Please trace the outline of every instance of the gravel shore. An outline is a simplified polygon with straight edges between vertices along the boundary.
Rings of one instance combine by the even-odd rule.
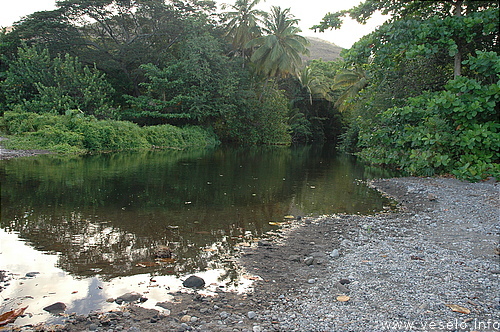
[[[255,283],[253,292],[243,295],[221,292],[215,297],[202,297],[195,292],[174,294],[176,299],[173,303],[165,303],[163,311],[150,310],[133,305],[124,306],[122,311],[107,313],[97,313],[81,317],[69,315],[64,326],[47,326],[25,327],[21,330],[94,331],[364,331],[500,331],[499,186],[494,180],[478,183],[469,183],[447,178],[397,178],[372,181],[368,184],[398,201],[398,209],[371,216],[335,215],[316,218],[302,218],[261,240],[256,247],[241,250],[240,261],[247,272],[261,277]]]

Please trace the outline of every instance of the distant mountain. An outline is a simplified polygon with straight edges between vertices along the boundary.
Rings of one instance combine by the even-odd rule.
[[[302,60],[306,62],[310,60],[317,59],[322,59],[325,61],[333,61],[337,59],[341,58],[340,53],[343,49],[342,47],[338,46],[331,42],[314,37],[306,37],[310,43],[309,48],[310,52],[310,56],[302,56]]]

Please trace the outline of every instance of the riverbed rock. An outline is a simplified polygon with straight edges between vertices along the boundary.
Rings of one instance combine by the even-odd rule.
[[[67,307],[64,303],[60,302],[57,302],[43,308],[43,310],[44,310],[52,314],[59,314],[63,313],[66,309]]]
[[[314,257],[308,256],[310,257],[305,258],[304,260],[304,264],[310,266],[308,265],[312,265],[314,262]]]
[[[134,292],[130,292],[122,295],[117,298],[116,298],[115,302],[118,304],[122,304],[123,302],[132,303],[130,302],[135,302],[141,299],[142,297],[142,295],[138,293]]]
[[[202,288],[205,286],[205,282],[203,278],[193,275],[189,277],[184,281],[183,282],[183,286],[189,288]]]
[[[337,258],[341,255],[340,254],[338,249],[335,249],[331,251],[330,256],[332,258]]]

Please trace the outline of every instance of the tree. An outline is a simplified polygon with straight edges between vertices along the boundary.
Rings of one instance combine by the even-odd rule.
[[[322,31],[340,28],[343,17],[347,15],[361,23],[365,23],[376,10],[392,17],[375,32],[365,39],[362,50],[353,48],[350,53],[353,55],[360,51],[363,56],[371,56],[377,61],[377,56],[382,61],[390,61],[386,56],[397,57],[401,59],[410,59],[417,55],[427,56],[447,52],[453,59],[454,77],[461,75],[461,59],[469,54],[473,54],[474,50],[488,50],[498,46],[496,40],[498,33],[498,1],[457,0],[445,1],[366,0],[356,7],[336,13],[328,13],[319,24],[311,29]]]
[[[51,58],[47,49],[39,50],[36,46],[19,48],[16,60],[10,63],[6,75],[6,79],[1,85],[4,91],[7,107],[11,109],[20,108],[25,111],[40,113],[48,113],[65,114],[68,110],[78,109],[88,115],[106,116],[110,115],[111,107],[110,95],[114,92],[112,88],[105,78],[103,74],[92,67],[85,66],[74,57],[68,55]]]
[[[348,107],[347,102],[348,100],[353,98],[362,90],[368,85],[368,79],[364,70],[358,67],[354,69],[345,69],[338,73],[337,74],[334,79],[334,83],[332,87],[333,90],[344,89],[344,92],[340,95],[335,103],[335,107],[338,107],[340,111],[344,111]]]
[[[263,30],[266,34],[260,37],[254,39],[247,43],[247,47],[257,47],[250,60],[255,64],[257,72],[267,77],[283,77],[291,74],[297,76],[300,70],[302,63],[300,55],[309,53],[307,48],[308,44],[307,39],[297,34],[301,31],[297,26],[298,20],[293,17],[290,13],[290,9],[283,9],[274,6],[271,9],[270,17],[266,19]]]
[[[231,42],[234,53],[240,53],[243,58],[250,54],[250,49],[246,46],[249,41],[260,36],[261,32],[259,25],[267,15],[265,11],[258,10],[254,8],[261,0],[237,0],[234,5],[230,5],[231,11],[223,13],[223,19],[226,23],[226,37],[228,37]],[[227,4],[224,8],[222,9],[227,9]]]
[[[173,59],[163,67],[159,67],[153,64],[145,64],[140,67],[145,73],[148,80],[140,85],[142,93],[139,97],[127,96],[128,103],[133,107],[129,115],[145,119],[154,122],[208,124],[215,119],[220,118],[221,114],[233,102],[236,88],[239,83],[238,76],[235,72],[235,62],[224,55],[220,41],[208,33],[199,34],[193,30],[192,36],[179,45],[178,58]]]
[[[329,94],[330,89],[322,82],[320,74],[314,72],[313,68],[311,66],[307,66],[302,69],[298,78],[301,85],[306,91],[309,98],[309,102],[312,106],[314,98],[323,99],[330,101],[332,100]]]
[[[79,58],[85,64],[96,64],[97,68],[105,72],[116,91],[115,98],[121,102],[124,94],[138,96],[140,92],[139,84],[145,80],[144,73],[139,66],[150,62],[161,67],[171,59],[171,54],[177,51],[177,44],[189,36],[189,31],[198,30],[209,31],[214,29],[214,23],[210,21],[209,15],[214,11],[215,6],[212,1],[180,0],[166,2],[162,0],[133,0],[129,1],[113,0],[94,1],[90,0],[61,0],[57,2],[58,8],[53,11],[38,12],[30,15],[16,24],[12,36],[31,44],[41,44],[48,49],[51,56],[68,53]]]

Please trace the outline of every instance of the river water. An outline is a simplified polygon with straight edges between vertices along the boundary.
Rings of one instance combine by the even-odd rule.
[[[57,318],[42,309],[56,301],[67,304],[67,312],[86,314],[94,310],[116,309],[117,304],[105,301],[131,291],[139,292],[149,299],[142,306],[154,308],[156,301],[168,301],[170,292],[181,290],[182,280],[192,274],[203,277],[210,286],[206,291],[217,289],[244,291],[252,282],[238,266],[233,256],[236,247],[252,245],[265,233],[277,228],[273,223],[283,222],[284,218],[339,213],[374,213],[391,203],[364,185],[363,180],[394,175],[380,169],[361,165],[352,157],[336,153],[331,146],[303,146],[290,148],[258,147],[243,148],[221,147],[210,149],[146,151],[64,157],[48,155],[0,161],[1,199],[0,242],[0,269],[11,278],[1,292],[0,313],[19,307],[29,306],[29,314],[15,322],[25,324],[43,321],[58,322]],[[158,248],[169,247],[174,254],[173,259],[156,260],[155,255]]]

